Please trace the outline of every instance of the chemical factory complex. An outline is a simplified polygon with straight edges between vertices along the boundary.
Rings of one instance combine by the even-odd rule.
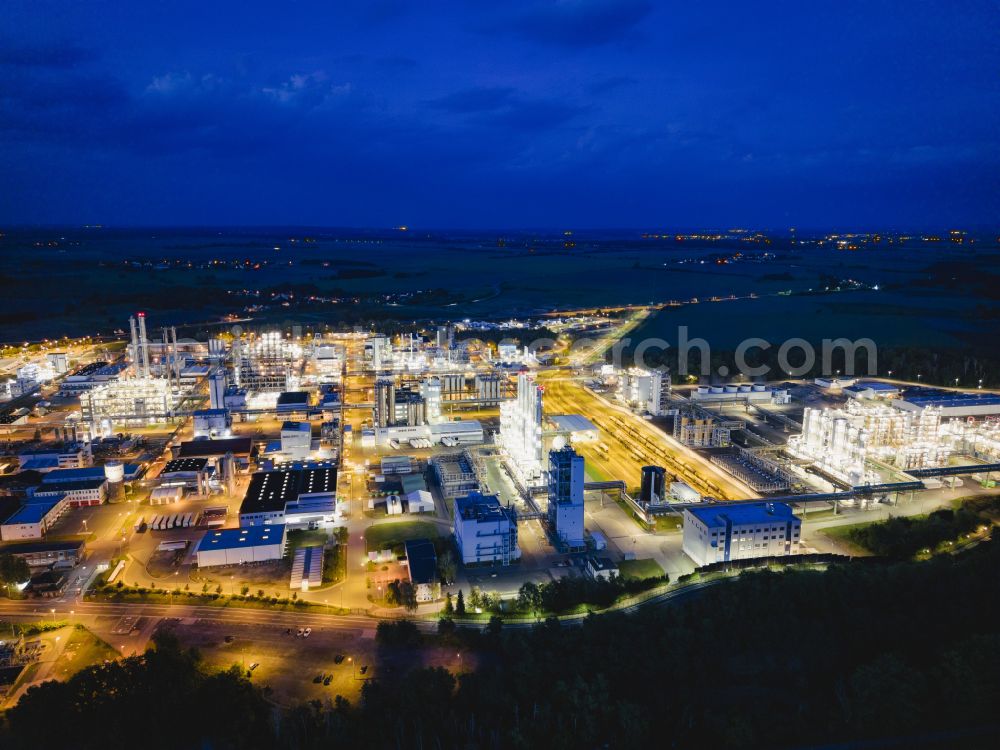
[[[641,564],[672,581],[696,571],[778,557],[839,553],[820,531],[831,526],[932,510],[965,493],[991,488],[1000,465],[1000,396],[980,390],[940,390],[885,378],[675,383],[668,371],[608,366],[601,353],[573,354],[566,332],[598,323],[609,339],[626,333],[636,316],[605,320],[568,312],[545,321],[560,337],[542,349],[480,341],[472,324],[449,324],[392,336],[366,330],[313,336],[272,329],[191,342],[169,327],[154,333],[137,312],[120,341],[71,341],[27,347],[9,361],[0,404],[0,552],[27,560],[32,575],[17,586],[65,611],[110,587],[211,593],[332,606],[340,613],[377,615],[401,606],[399,586],[409,586],[419,612],[434,617],[460,589],[512,599],[525,583],[541,584],[567,577],[614,578]]]

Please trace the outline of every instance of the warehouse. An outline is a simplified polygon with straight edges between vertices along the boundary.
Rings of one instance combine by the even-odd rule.
[[[335,510],[337,482],[337,469],[331,466],[319,465],[296,469],[288,469],[254,473],[240,508],[240,525],[246,527],[268,524],[286,524],[289,512],[297,524],[332,523],[332,514]]]
[[[282,524],[247,528],[227,529],[207,532],[196,549],[196,554],[198,567],[208,567],[224,565],[233,565],[282,559],[284,555],[286,542],[286,527]]]
[[[8,541],[35,539],[41,539],[56,522],[70,507],[68,498],[64,495],[57,495],[53,497],[31,498],[4,521],[0,527],[0,539]]]
[[[928,408],[938,409],[942,419],[952,418],[985,417],[1000,414],[1000,396],[993,394],[945,391],[931,388],[909,388],[903,392],[901,397],[892,401],[892,405],[898,409],[913,412],[920,412]]]

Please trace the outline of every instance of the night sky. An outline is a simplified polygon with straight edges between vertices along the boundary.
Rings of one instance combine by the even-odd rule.
[[[996,226],[1000,211],[1000,2],[973,0],[718,1],[568,0],[533,2],[408,2],[397,0],[130,2],[4,0],[0,36],[0,222],[8,224],[395,226],[447,228],[590,228],[731,227],[896,228]]]

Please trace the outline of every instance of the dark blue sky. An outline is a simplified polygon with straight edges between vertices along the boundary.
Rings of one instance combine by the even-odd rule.
[[[136,2],[5,0],[0,44],[0,222],[129,225],[239,224],[504,228],[533,227],[897,227],[997,225],[1000,210],[1000,3],[975,0],[718,1],[570,0],[531,2],[408,2],[404,0]]]

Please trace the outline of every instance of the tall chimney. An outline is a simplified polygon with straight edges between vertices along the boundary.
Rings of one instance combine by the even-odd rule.
[[[138,318],[140,341],[140,345],[142,357],[142,377],[147,378],[151,377],[150,376],[149,348],[145,322],[145,312],[139,312]]]
[[[129,318],[131,334],[131,357],[134,375],[138,377],[140,368],[139,359],[139,351],[136,324],[136,320],[134,316]]]

